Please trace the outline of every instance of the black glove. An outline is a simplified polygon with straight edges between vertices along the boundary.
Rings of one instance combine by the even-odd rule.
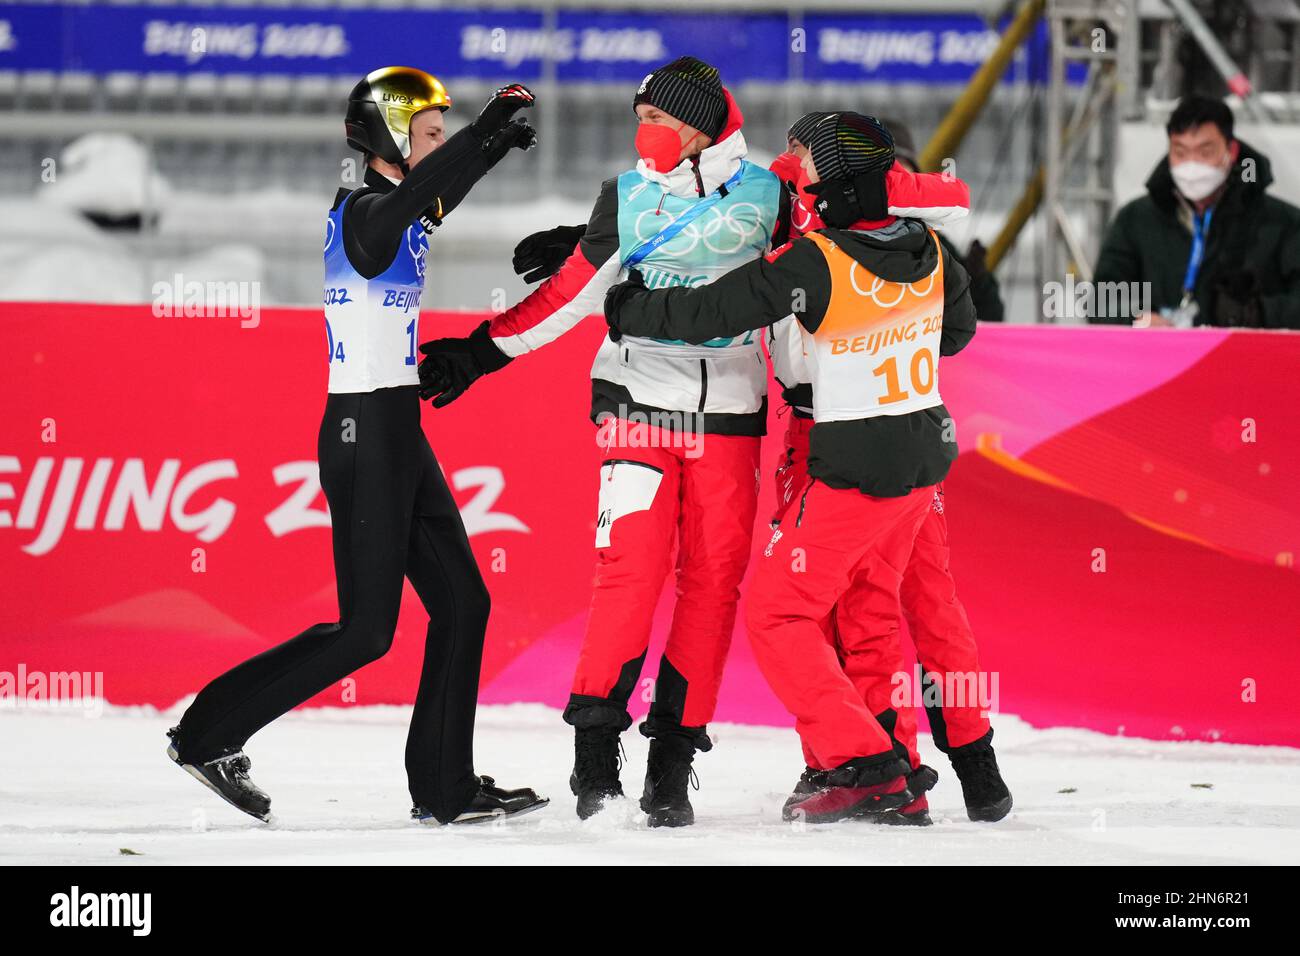
[[[535,233],[520,241],[514,250],[512,265],[516,274],[523,275],[525,282],[532,283],[553,275],[573,252],[586,231],[586,225],[556,227],[550,230]]]
[[[418,370],[420,379],[419,397],[426,400],[432,399],[434,407],[441,408],[460,397],[484,372],[468,351],[460,351],[461,347],[468,348],[464,340],[444,339],[422,344],[421,351],[426,357],[420,362]]]
[[[805,191],[817,197],[813,209],[826,225],[836,228],[847,228],[860,220],[878,221],[889,216],[885,178],[887,170],[883,169],[861,174],[851,180],[841,179],[824,181],[806,186]]]
[[[467,337],[438,339],[422,344],[419,349],[425,357],[418,367],[420,382],[419,396],[423,399],[432,399],[434,407],[442,408],[461,396],[479,377],[504,367],[512,359],[499,350],[491,341],[486,320]]]
[[[537,132],[526,120],[519,118],[508,123],[481,144],[489,168],[493,167],[512,147],[527,151],[537,144]]]
[[[486,141],[505,126],[519,109],[531,107],[535,101],[535,96],[529,89],[521,84],[516,83],[497,89],[470,127],[476,137],[482,141]]]
[[[610,287],[606,293],[604,310],[611,341],[619,342],[624,334],[618,324],[618,313],[629,299],[649,292],[639,270],[632,269],[627,280]]]

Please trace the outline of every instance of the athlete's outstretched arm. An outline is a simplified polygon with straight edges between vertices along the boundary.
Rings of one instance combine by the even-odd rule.
[[[481,163],[482,144],[467,127],[453,136],[414,167],[409,175],[390,192],[363,191],[350,202],[344,213],[343,232],[346,251],[352,264],[363,277],[373,278],[388,268],[406,230],[430,207],[436,216],[439,210],[439,197],[461,174],[462,167],[472,167]]]
[[[532,106],[532,93],[516,84],[497,90],[476,119],[411,168],[408,174],[390,192],[363,191],[347,208],[344,218],[344,237],[349,258],[362,275],[371,279],[387,268],[406,230],[428,210],[436,226],[511,148],[529,149],[536,141],[536,132],[523,120],[511,122],[510,117],[515,111]]]
[[[600,312],[605,291],[616,281],[621,270],[619,254],[617,179],[605,181],[576,249],[557,272],[517,304],[489,320],[487,334],[493,347],[511,358],[546,345],[572,328],[587,315]]]
[[[476,183],[500,161],[510,149],[515,148],[527,151],[536,145],[537,137],[536,132],[524,119],[516,119],[504,127],[483,143],[483,148],[476,160],[465,165],[460,173],[440,195],[439,217],[444,218],[456,208]]]
[[[811,240],[801,238],[776,252],[736,268],[706,286],[649,290],[633,279],[610,288],[605,305],[606,319],[617,333],[685,341],[695,345],[717,338],[734,336],[765,327],[793,313],[810,332],[818,328],[830,301],[831,277],[824,257]]]
[[[478,326],[468,337],[440,339],[422,344],[421,351],[426,357],[420,364],[421,397],[433,399],[434,407],[443,407],[458,397],[484,374],[501,369],[515,357],[553,341],[592,312],[599,312],[605,291],[615,282],[621,269],[617,225],[617,180],[606,180],[578,246],[555,274],[513,307]]]

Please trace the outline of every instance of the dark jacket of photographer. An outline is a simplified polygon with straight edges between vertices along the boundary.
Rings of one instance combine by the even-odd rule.
[[[1265,193],[1273,179],[1270,160],[1241,141],[1239,159],[1229,176],[1227,188],[1213,208],[1204,256],[1193,290],[1198,309],[1196,325],[1300,328],[1300,209]],[[1097,283],[1151,283],[1151,302],[1143,304],[1152,311],[1179,306],[1192,243],[1192,206],[1175,192],[1167,157],[1158,164],[1146,183],[1148,194],[1125,205],[1112,221],[1104,240],[1094,278]],[[1092,322],[1128,323],[1134,314],[1106,314],[1107,296],[1098,294],[1099,313]]]

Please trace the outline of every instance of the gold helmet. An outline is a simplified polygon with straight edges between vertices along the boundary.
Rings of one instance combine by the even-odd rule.
[[[370,73],[354,87],[349,96],[345,125],[347,142],[352,147],[404,168],[410,153],[410,122],[416,113],[429,109],[448,110],[451,105],[451,99],[442,83],[435,77],[418,69],[407,67],[384,67]]]

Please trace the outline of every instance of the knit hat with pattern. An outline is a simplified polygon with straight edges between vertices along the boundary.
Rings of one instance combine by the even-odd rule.
[[[814,125],[810,135],[809,147],[819,180],[851,179],[864,173],[887,169],[893,164],[895,157],[894,142],[889,130],[874,117],[847,111]]]
[[[657,69],[645,77],[634,98],[633,106],[647,103],[716,140],[723,128],[727,117],[727,104],[718,70],[695,57],[683,56]]]

